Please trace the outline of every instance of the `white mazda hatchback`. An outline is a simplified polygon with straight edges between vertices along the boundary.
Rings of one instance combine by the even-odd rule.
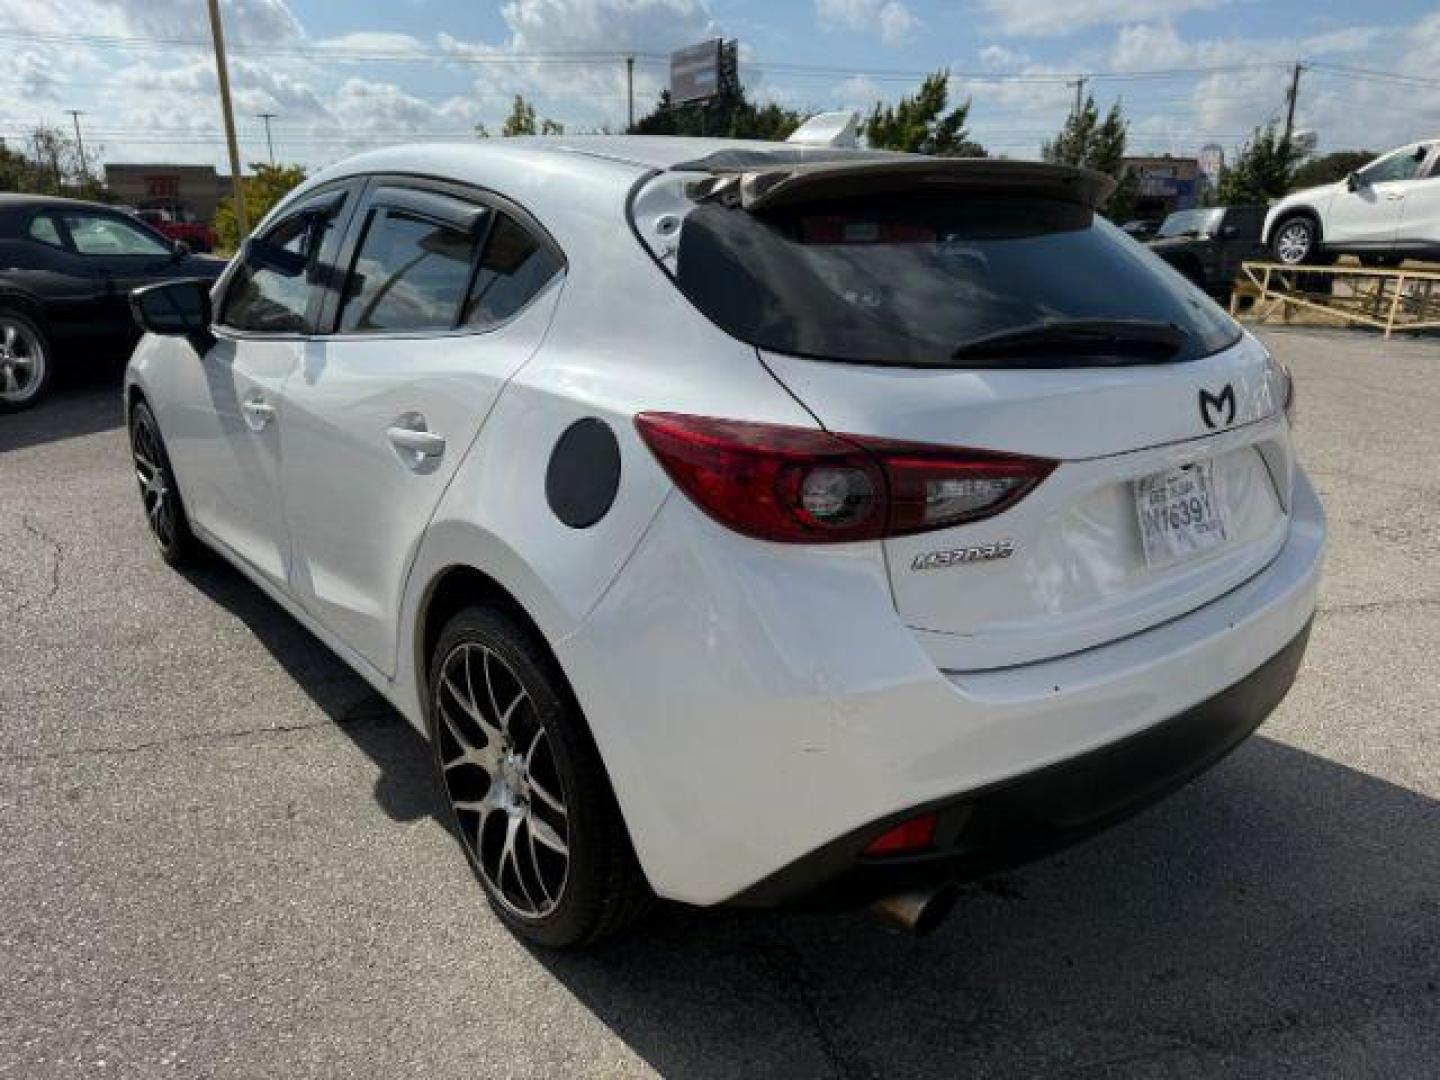
[[[1304,652],[1324,546],[1323,512],[1292,451],[1288,373],[1205,296],[1097,213],[1110,181],[1075,168],[708,140],[599,138],[397,148],[364,155],[322,172],[272,211],[212,291],[193,283],[156,286],[133,297],[146,336],[130,364],[124,396],[144,508],[163,557],[180,562],[201,544],[222,554],[340,655],[429,738],[458,839],[500,918],[523,936],[554,946],[588,943],[629,923],[655,895],[704,906],[877,902],[914,929],[934,925],[961,881],[1034,857],[1119,820],[1209,767],[1253,731],[1288,691]]]

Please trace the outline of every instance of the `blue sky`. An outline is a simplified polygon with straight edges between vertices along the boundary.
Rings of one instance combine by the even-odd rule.
[[[1440,6],[1415,0],[1362,4],[1337,0],[754,0],[512,0],[504,4],[451,0],[223,0],[245,159],[264,159],[263,129],[254,114],[273,112],[277,157],[316,165],[366,146],[412,138],[466,137],[480,123],[496,131],[517,91],[573,131],[625,123],[623,54],[637,54],[637,96],[642,112],[665,79],[664,55],[675,47],[720,34],[741,40],[743,77],[754,96],[805,109],[866,108],[914,89],[920,72],[949,67],[955,97],[972,99],[971,134],[996,152],[1031,157],[1062,120],[1074,93],[1066,80],[1083,73],[1102,107],[1119,97],[1127,108],[1133,150],[1188,154],[1210,140],[1234,149],[1256,125],[1281,116],[1289,64],[1303,59],[1297,126],[1315,131],[1322,149],[1377,149],[1440,133]],[[38,122],[69,123],[66,109],[81,109],[89,143],[109,161],[223,161],[203,0],[0,0],[0,33],[10,57],[9,75],[0,75],[0,133],[13,140]]]

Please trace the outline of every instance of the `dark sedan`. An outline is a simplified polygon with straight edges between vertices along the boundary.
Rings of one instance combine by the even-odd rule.
[[[95,358],[126,356],[139,336],[129,309],[128,294],[137,286],[179,278],[216,279],[226,264],[222,259],[191,254],[183,244],[176,244],[134,217],[100,204],[39,196],[0,194],[0,410],[26,408],[40,398],[51,383],[57,362],[81,362]]]
[[[1262,205],[1192,209],[1171,213],[1161,225],[1155,237],[1148,242],[1150,250],[1164,259],[1206,292],[1223,302],[1227,300],[1244,261],[1265,257],[1265,250],[1259,239],[1266,209]]]

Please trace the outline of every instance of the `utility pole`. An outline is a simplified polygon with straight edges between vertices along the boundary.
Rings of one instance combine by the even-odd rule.
[[[223,28],[217,0],[208,0],[209,16],[211,24],[223,118],[226,135],[237,229],[240,237],[245,238],[250,231],[244,199],[243,182],[231,99],[227,64],[225,54]]]
[[[74,123],[82,182],[88,178],[88,170],[79,118],[85,114],[80,110],[67,110]]]
[[[1079,116],[1082,106],[1082,96],[1084,87],[1089,82],[1089,77],[1085,76],[1079,76],[1075,80],[1066,82],[1065,86],[1073,86],[1075,89],[1075,98],[1073,110],[1073,115]]]
[[[1298,59],[1294,65],[1290,87],[1287,96],[1287,110],[1282,143],[1287,146],[1290,144],[1292,136],[1300,76],[1304,66]]]
[[[634,69],[635,59],[632,55],[626,58],[627,95],[628,103],[628,124],[627,131],[633,130],[635,122],[634,105]]]
[[[272,167],[275,165],[275,159],[271,134],[271,120],[277,118],[277,114],[269,113],[256,114],[256,117],[262,120],[264,124],[269,162]]]

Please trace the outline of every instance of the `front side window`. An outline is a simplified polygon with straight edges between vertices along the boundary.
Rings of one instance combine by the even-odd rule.
[[[396,208],[378,207],[371,212],[347,283],[339,323],[340,333],[357,333],[452,329],[457,325],[475,254],[475,234]]]
[[[486,245],[486,249],[466,304],[463,322],[466,326],[481,327],[499,324],[510,318],[528,303],[559,271],[561,262],[553,252],[507,215],[498,214]]]
[[[1365,184],[1411,180],[1416,176],[1427,155],[1428,149],[1425,145],[1396,152],[1366,167],[1359,175]]]
[[[236,330],[263,333],[303,333],[307,328],[306,315],[310,301],[321,281],[322,273],[319,258],[325,239],[334,226],[341,202],[332,195],[321,198],[322,208],[303,207],[268,230],[258,241],[257,250],[244,253],[227,290],[220,319],[221,324]],[[296,256],[296,266],[279,266],[281,260],[265,258],[266,251]]]
[[[127,256],[150,257],[168,256],[173,251],[162,240],[137,225],[114,217],[73,213],[61,215],[77,253],[89,256]]]

